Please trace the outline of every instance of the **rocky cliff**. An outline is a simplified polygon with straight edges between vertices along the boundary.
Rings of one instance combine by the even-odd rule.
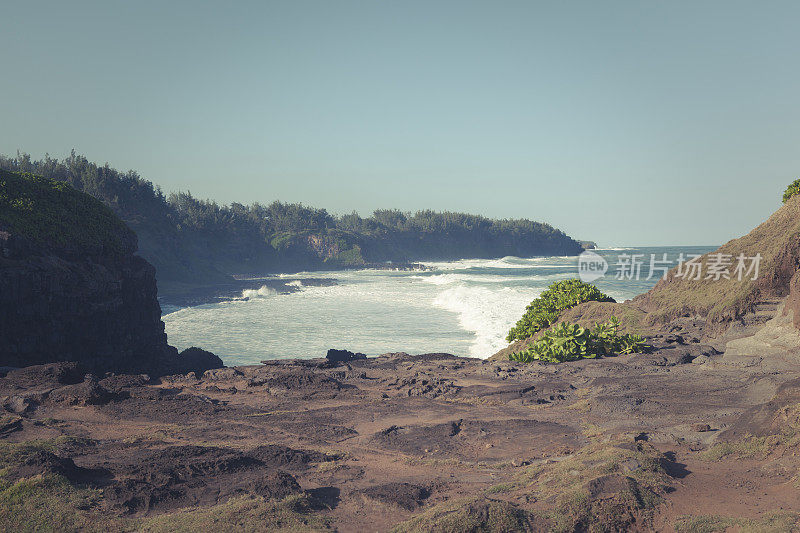
[[[725,329],[749,313],[755,312],[761,304],[786,297],[790,292],[791,281],[800,267],[800,196],[791,199],[784,204],[764,222],[744,236],[730,241],[715,251],[704,255],[696,261],[703,265],[701,280],[689,275],[678,277],[678,267],[674,268],[648,292],[634,299],[630,304],[648,313],[648,323],[663,324],[676,318],[699,316],[716,325],[717,330]],[[721,255],[729,262],[729,278],[710,276],[709,269]],[[744,257],[747,270],[738,274],[736,270],[739,256]],[[750,270],[755,256],[759,257],[757,269]]]
[[[725,352],[729,342],[752,337],[753,342],[763,343],[756,333],[767,327],[761,335],[781,336],[783,340],[772,342],[786,352],[788,343],[800,345],[797,331],[800,327],[800,195],[787,201],[765,221],[746,235],[728,242],[716,250],[694,259],[699,275],[685,264],[671,269],[651,290],[625,303],[587,302],[564,311],[558,320],[588,326],[607,320],[613,315],[620,319],[622,331],[650,335],[666,331],[700,339]],[[515,342],[492,356],[493,360],[506,360],[510,354],[523,350],[535,337]],[[714,265],[724,265],[724,275],[712,275]],[[746,349],[752,352],[763,350],[751,343]],[[775,314],[791,318],[781,321]]]
[[[180,356],[167,342],[156,294],[155,270],[148,262],[134,254],[137,248],[136,235],[102,203],[68,185],[32,175],[0,171],[0,366],[23,366],[59,361],[78,361],[91,371],[136,372],[163,374],[190,370],[184,362],[192,359],[191,371],[223,366],[215,355],[198,362],[195,353]]]

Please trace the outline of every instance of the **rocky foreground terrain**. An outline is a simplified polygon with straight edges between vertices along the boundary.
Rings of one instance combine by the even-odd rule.
[[[722,530],[788,531],[796,521],[800,502],[800,365],[795,357],[728,356],[691,338],[667,334],[654,339],[655,353],[555,365],[529,365],[458,358],[444,354],[389,354],[375,358],[333,363],[324,360],[286,361],[151,379],[143,375],[85,376],[74,364],[62,363],[12,370],[0,379],[0,397],[7,413],[0,422],[4,492],[0,504],[0,524],[34,528],[125,530],[246,530],[431,531]]]
[[[193,347],[180,353],[168,345],[160,319],[153,268],[135,254],[136,236],[101,203],[62,184],[32,176],[4,172],[0,174],[0,531],[442,531],[792,531],[800,519],[800,198],[794,197],[749,235],[725,244],[718,253],[763,257],[759,279],[681,280],[672,275],[629,303],[587,302],[566,310],[559,319],[587,325],[617,315],[624,329],[647,335],[648,353],[555,364],[512,363],[507,356],[535,341],[535,337],[519,340],[489,360],[457,358],[446,354],[388,354],[372,359],[334,350],[321,359],[267,362],[254,366],[225,368],[215,355]]]

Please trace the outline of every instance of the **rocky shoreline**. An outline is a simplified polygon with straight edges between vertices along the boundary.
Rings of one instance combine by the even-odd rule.
[[[728,255],[761,253],[763,272],[759,280],[709,282],[661,281],[647,294],[624,303],[589,301],[565,310],[558,319],[585,325],[617,315],[623,328],[647,335],[648,352],[551,364],[509,362],[508,354],[534,340],[529,336],[487,361],[444,354],[390,353],[370,358],[343,350],[331,350],[324,359],[268,361],[258,365],[225,368],[215,355],[194,347],[180,353],[168,344],[157,308],[155,270],[135,254],[136,237],[99,202],[44,180],[5,173],[5,186],[21,199],[0,212],[0,462],[0,530],[205,531],[394,531],[398,532],[621,531],[790,531],[800,524],[800,333],[797,326],[800,291],[800,197],[794,198],[752,233],[721,247]],[[293,283],[331,283],[299,278],[242,279],[226,287],[176,287],[171,296],[187,303],[239,297],[245,289],[295,290]],[[34,198],[42,209],[25,209]]]
[[[720,510],[757,520],[771,510],[789,521],[800,504],[800,491],[791,487],[800,463],[791,450],[800,427],[776,428],[774,415],[793,416],[800,401],[800,361],[728,358],[713,348],[665,333],[653,353],[558,365],[529,365],[454,357],[446,354],[409,355],[401,353],[337,362],[325,359],[281,361],[152,379],[134,375],[85,376],[66,363],[10,371],[0,379],[0,400],[7,413],[0,424],[0,446],[16,458],[6,482],[26,484],[40,498],[46,498],[40,479],[60,479],[75,494],[100,489],[101,499],[88,510],[72,509],[69,525],[97,520],[110,530],[224,530],[219,520],[234,519],[246,529],[261,530],[264,520],[300,530],[377,531],[469,531],[470,524],[493,519],[512,528],[491,531],[549,531],[569,523],[576,531],[602,528],[667,530]],[[576,506],[569,498],[578,493],[589,495]]]

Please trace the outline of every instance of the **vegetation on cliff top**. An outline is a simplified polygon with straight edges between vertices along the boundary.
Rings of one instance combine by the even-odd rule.
[[[783,198],[783,202],[785,203],[791,198],[799,193],[800,193],[800,179],[797,179],[788,185],[786,190],[784,191]]]
[[[450,212],[420,211],[412,214],[394,210],[377,210],[368,218],[355,213],[335,217],[323,209],[282,202],[220,205],[213,201],[199,200],[186,191],[165,196],[161,189],[132,171],[124,173],[107,166],[99,166],[74,153],[59,161],[48,156],[38,161],[23,153],[13,158],[0,156],[0,168],[43,175],[92,195],[113,209],[138,235],[140,253],[155,266],[160,281],[211,282],[229,279],[230,274],[257,273],[357,266],[372,262],[458,259],[468,257],[487,257],[579,254],[581,245],[550,225],[525,219],[493,220],[480,216]]]
[[[25,237],[38,244],[44,244],[81,254],[92,255],[102,253],[118,255],[135,251],[136,238],[131,230],[103,203],[88,195],[76,190],[65,183],[25,173],[17,173],[0,170],[0,228]]]
[[[542,294],[528,305],[523,316],[509,332],[506,339],[509,342],[526,339],[556,322],[563,311],[586,301],[615,302],[612,298],[599,291],[595,286],[576,279],[570,279],[552,283]]]

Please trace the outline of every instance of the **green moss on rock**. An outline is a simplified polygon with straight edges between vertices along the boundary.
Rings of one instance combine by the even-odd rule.
[[[136,248],[136,236],[110,209],[98,200],[74,189],[68,184],[34,175],[0,170],[0,228],[13,234],[22,236],[37,244],[51,246],[81,254],[95,255],[100,254],[122,255],[134,252]]]

